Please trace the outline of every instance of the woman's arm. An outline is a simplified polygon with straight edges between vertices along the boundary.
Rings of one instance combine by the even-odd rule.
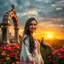
[[[27,38],[23,41],[24,46],[24,50],[25,52],[24,53],[27,60],[28,61],[32,62],[34,59],[32,53],[30,53],[29,41],[29,37],[25,38],[27,37],[25,37],[22,39]]]

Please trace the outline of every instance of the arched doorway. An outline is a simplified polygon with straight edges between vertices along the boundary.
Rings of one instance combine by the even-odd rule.
[[[11,18],[13,20],[15,33],[15,43],[18,43],[19,41],[19,37],[18,32],[19,28],[18,25],[19,27],[18,23],[18,19],[16,13],[14,9],[14,5],[12,5],[12,9],[4,14],[2,22],[2,43],[9,43],[7,44],[11,43],[9,41],[9,32],[10,20]]]

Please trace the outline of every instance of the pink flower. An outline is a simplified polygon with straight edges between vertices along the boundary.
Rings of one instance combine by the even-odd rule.
[[[19,46],[17,45],[15,45],[15,49],[19,49]]]
[[[18,58],[17,54],[15,54],[14,52],[13,56],[17,61]]]
[[[53,59],[51,58],[48,60],[51,62],[53,62]]]
[[[62,53],[64,53],[64,49],[62,48],[58,50]]]
[[[1,59],[0,57],[0,61],[3,61],[2,57]]]
[[[3,48],[5,51],[7,49],[5,45]]]
[[[55,46],[54,49],[55,50],[57,50],[59,48]]]
[[[51,56],[48,56],[48,58],[51,58]]]
[[[8,55],[13,56],[13,54],[11,53]]]
[[[9,47],[6,49],[10,52],[12,52],[13,51],[11,47]]]
[[[52,55],[54,55],[60,51],[58,50],[54,50],[56,51],[52,52]]]
[[[61,55],[57,57],[61,59],[62,58],[64,58],[64,56]]]

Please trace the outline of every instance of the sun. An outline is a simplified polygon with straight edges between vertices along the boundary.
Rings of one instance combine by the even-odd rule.
[[[49,38],[53,38],[53,35],[52,34],[48,34],[47,37]]]
[[[47,39],[54,39],[55,35],[55,33],[53,32],[45,32],[45,34],[44,38]]]

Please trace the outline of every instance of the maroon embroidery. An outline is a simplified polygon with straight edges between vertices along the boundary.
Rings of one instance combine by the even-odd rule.
[[[33,64],[37,64],[37,63],[33,58]]]
[[[27,56],[26,61],[24,60],[23,55],[21,59],[21,64],[30,64],[28,63],[33,64],[37,64],[37,63],[34,59],[33,57],[32,60],[33,61],[29,61],[28,57]]]
[[[22,55],[21,60],[21,62],[24,62],[24,59]]]

